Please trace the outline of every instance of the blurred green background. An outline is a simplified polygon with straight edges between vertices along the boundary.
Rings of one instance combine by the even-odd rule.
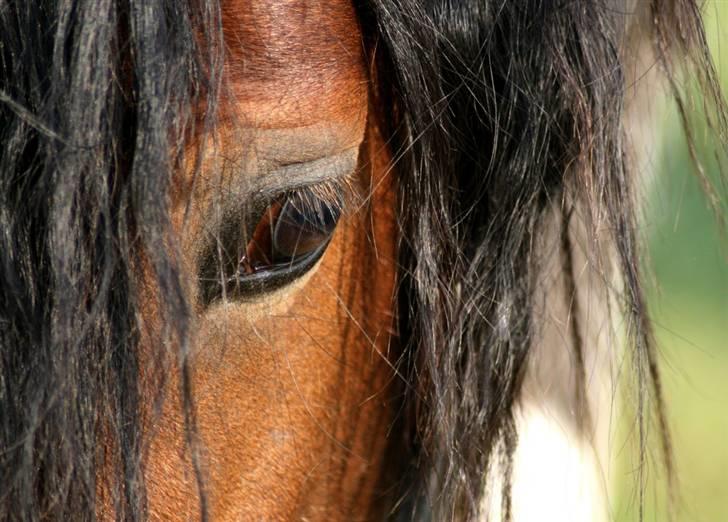
[[[720,232],[693,170],[674,104],[666,103],[659,122],[660,140],[655,161],[655,178],[648,187],[649,203],[640,225],[649,246],[645,266],[653,275],[648,289],[650,310],[655,324],[676,459],[679,499],[676,521],[728,522],[728,240]],[[611,477],[618,483],[611,502],[611,519],[619,522],[638,520],[636,436],[632,417],[625,413],[610,447],[618,462]],[[728,94],[728,0],[713,0],[705,3],[704,12],[713,55],[724,89]],[[645,521],[667,521],[664,478],[660,472],[657,427],[651,426],[651,445],[648,458]],[[716,188],[723,212],[728,213],[728,188],[718,173],[715,142],[710,142],[704,119],[695,128],[701,162]],[[701,107],[701,100],[696,96],[695,107]],[[622,400],[631,398],[626,392]]]

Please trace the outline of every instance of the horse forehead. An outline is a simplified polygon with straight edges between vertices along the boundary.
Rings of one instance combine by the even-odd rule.
[[[352,111],[359,111],[366,96],[366,77],[359,26],[351,0],[227,0],[222,6],[226,53],[226,68],[227,80],[238,105],[237,110],[247,114],[256,109],[275,119],[268,122],[268,126],[299,127],[323,120],[341,121],[350,118]]]

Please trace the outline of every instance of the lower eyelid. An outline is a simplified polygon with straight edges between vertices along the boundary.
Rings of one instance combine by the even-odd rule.
[[[278,267],[266,272],[259,272],[243,278],[230,278],[226,283],[226,292],[228,296],[241,301],[255,300],[266,294],[271,293],[291,284],[305,276],[320,262],[328,247],[328,242],[307,256],[298,264],[291,267]]]

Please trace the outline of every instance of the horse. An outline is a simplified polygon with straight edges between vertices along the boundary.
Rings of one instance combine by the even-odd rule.
[[[665,466],[671,475],[670,447],[654,344],[641,284],[635,181],[639,152],[632,128],[655,81],[685,102],[678,76],[683,66],[696,75],[712,103],[716,132],[728,127],[695,0],[546,2],[542,0],[82,0],[0,3],[0,520],[461,520],[600,519],[606,515],[603,474],[614,366],[621,356],[613,324],[618,312],[627,326],[624,357],[633,361],[641,447],[651,414],[658,420]]]

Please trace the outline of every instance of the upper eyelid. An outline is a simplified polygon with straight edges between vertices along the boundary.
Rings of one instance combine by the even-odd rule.
[[[309,161],[301,162],[286,162],[279,160],[260,160],[261,165],[258,169],[262,174],[246,177],[250,184],[249,190],[258,197],[273,197],[285,192],[336,180],[349,178],[357,171],[359,155],[359,147],[352,147],[332,155]]]
[[[218,193],[203,212],[207,215],[201,219],[205,224],[203,234],[214,242],[216,233],[242,221],[253,219],[261,214],[272,200],[292,191],[303,190],[307,187],[339,186],[346,183],[352,190],[345,195],[350,196],[344,203],[353,203],[365,200],[363,186],[358,178],[359,164],[359,146],[353,146],[331,155],[310,161],[285,163],[281,157],[262,160],[264,166],[256,168],[251,172],[233,159],[222,166],[222,177]],[[204,257],[211,247],[209,240],[202,243],[197,255],[198,259]],[[266,173],[253,173],[261,170]]]

